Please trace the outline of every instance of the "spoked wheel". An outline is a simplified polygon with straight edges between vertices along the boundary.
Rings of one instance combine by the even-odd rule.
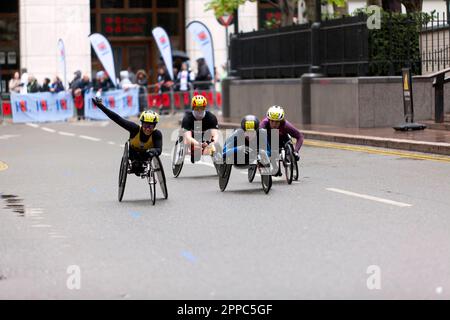
[[[298,163],[297,161],[294,161],[294,165],[293,180],[298,181],[299,176],[299,172]]]
[[[154,171],[156,172],[156,176],[158,180],[158,182],[161,188],[164,198],[164,199],[168,199],[168,194],[164,170],[160,159],[158,156],[154,156],[152,160]]]
[[[155,206],[156,198],[156,185],[155,174],[153,170],[150,170],[149,174],[148,172],[148,181],[150,192],[150,198],[153,206],[154,204]]]
[[[221,166],[222,158],[221,160],[222,149],[219,144],[215,144],[217,145],[214,145],[214,152],[212,156],[212,160],[218,176],[220,176]]]
[[[288,144],[287,144],[285,148],[285,154],[283,158],[283,165],[285,169],[285,175],[287,183],[291,185],[293,178],[294,164],[295,160],[293,153],[292,146]]]
[[[229,180],[231,174],[232,164],[223,164],[221,165],[222,167],[220,171],[219,169],[220,174],[219,175],[219,184],[220,190],[223,192],[225,190]]]
[[[126,182],[128,171],[129,164],[128,157],[128,142],[127,142],[124,147],[124,153],[121,160],[119,175],[118,187],[118,201],[121,202],[122,200],[126,184]]]
[[[263,189],[266,194],[270,191],[272,184],[272,176],[268,174],[263,174],[261,175],[261,179],[262,187]]]
[[[179,137],[179,138],[176,142],[173,155],[172,164],[172,168],[173,174],[175,178],[178,177],[181,172],[184,163],[185,153],[185,147],[183,141],[183,137]]]
[[[255,177],[257,170],[257,165],[250,165],[248,169],[248,180],[251,184],[252,183]]]

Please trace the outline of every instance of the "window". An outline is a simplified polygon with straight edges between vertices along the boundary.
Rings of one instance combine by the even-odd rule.
[[[101,25],[102,33],[106,36],[132,36],[151,37],[151,25],[152,27],[151,18],[151,14],[144,13],[142,14],[101,14]]]
[[[3,0],[1,3],[0,8],[0,13],[18,13],[18,0],[6,0],[8,1]]]
[[[152,0],[129,0],[129,7],[132,8],[151,8],[152,6]]]
[[[18,40],[19,33],[18,30],[18,18],[2,18],[4,19],[0,19],[0,41],[11,41]]]
[[[91,29],[90,27],[91,33],[92,33],[96,32],[97,28],[96,23],[97,19],[96,21],[96,14],[92,14],[90,15],[90,19]]]
[[[178,8],[178,0],[157,0],[157,7],[160,8]]]
[[[104,8],[123,8],[124,6],[124,0],[101,0],[101,7]]]
[[[179,35],[178,13],[158,13],[157,17],[158,23],[158,25],[165,29],[169,36]]]

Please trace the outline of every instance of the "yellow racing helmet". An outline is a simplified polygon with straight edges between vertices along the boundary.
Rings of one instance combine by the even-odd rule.
[[[276,121],[280,121],[284,120],[285,114],[284,110],[281,106],[277,105],[271,106],[268,110],[266,115],[269,120]]]
[[[139,120],[144,123],[153,123],[155,124],[159,122],[159,114],[153,111],[147,110],[148,111],[143,111],[140,116]]]
[[[191,105],[193,109],[200,108],[206,108],[207,104],[207,99],[202,95],[196,95],[192,98]]]

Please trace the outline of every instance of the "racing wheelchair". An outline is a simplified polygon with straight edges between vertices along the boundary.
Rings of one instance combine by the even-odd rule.
[[[186,155],[190,150],[190,158],[191,164],[201,160],[201,156],[202,156],[201,152],[194,152],[194,148],[184,143],[184,137],[180,135],[175,143],[172,160],[172,171],[175,178],[179,176],[183,167],[184,161]],[[211,141],[203,140],[202,143],[206,142],[208,146],[211,146],[212,153],[211,155],[217,174],[219,174],[219,166],[217,158],[220,154],[216,150],[221,150],[220,146],[216,143],[212,143]]]
[[[159,183],[165,200],[168,198],[168,194],[165,175],[163,167],[160,159],[157,155],[145,161],[135,160],[130,159],[130,149],[129,142],[125,142],[124,151],[121,161],[119,175],[118,201],[121,202],[124,194],[126,183],[128,173],[129,174],[133,174],[132,169],[133,161],[138,161],[138,165],[142,165],[143,169],[139,174],[142,179],[146,178],[148,182],[150,191],[150,198],[153,206],[155,205],[156,197],[156,184]]]
[[[271,188],[272,184],[272,177],[271,173],[273,169],[268,155],[264,150],[260,150],[255,160],[249,162],[244,164],[238,164],[236,160],[236,154],[243,151],[246,157],[254,151],[248,147],[243,146],[235,148],[236,151],[234,155],[234,163],[230,164],[225,160],[223,161],[224,163],[220,165],[219,174],[219,187],[222,192],[226,189],[231,173],[232,167],[234,166],[241,169],[248,169],[248,178],[249,182],[253,181],[257,171],[261,174],[261,182],[263,191],[268,194]],[[222,158],[226,159],[226,153],[225,151]]]

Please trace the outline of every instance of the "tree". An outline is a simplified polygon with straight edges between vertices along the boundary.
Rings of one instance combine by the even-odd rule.
[[[410,13],[417,12],[421,12],[422,10],[422,6],[423,0],[402,0],[401,2],[405,7],[407,12]]]
[[[383,10],[387,11],[388,12],[395,12],[400,13],[401,11],[401,3],[405,6],[407,13],[420,12],[422,11],[422,6],[423,0],[367,0],[367,6],[373,5],[377,5],[383,8]]]
[[[253,2],[258,0],[209,0],[206,4],[206,10],[214,10],[215,16],[218,18],[228,13],[229,14],[235,12],[238,8],[241,5],[248,1]],[[267,2],[276,8],[280,9],[281,15],[281,26],[285,26],[292,25],[294,21],[295,10],[297,6],[299,0],[268,0]],[[306,6],[307,17],[309,21],[314,20],[315,4],[315,0],[305,0]],[[321,2],[332,4],[337,7],[341,7],[346,5],[347,0],[324,0]]]

